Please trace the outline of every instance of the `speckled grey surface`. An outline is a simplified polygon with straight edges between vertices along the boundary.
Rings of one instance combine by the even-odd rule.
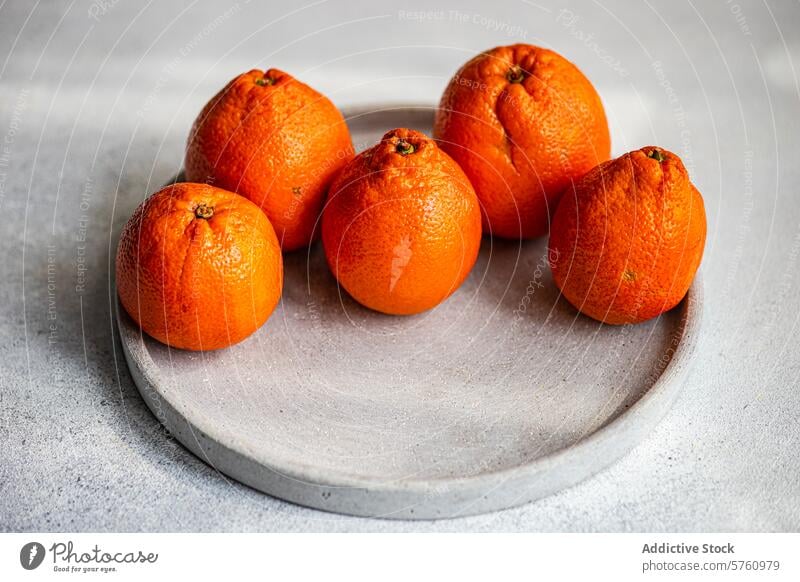
[[[796,450],[800,441],[797,328],[800,305],[800,206],[796,195],[800,182],[800,98],[795,71],[800,70],[800,7],[791,3],[570,3],[568,13],[547,2],[465,3],[417,7],[442,12],[419,18],[394,3],[374,2],[364,7],[328,1],[273,22],[294,8],[247,3],[226,7],[202,3],[182,6],[140,5],[120,0],[90,19],[88,2],[66,6],[7,3],[0,9],[0,199],[3,260],[0,296],[0,526],[3,530],[488,531],[797,530],[800,525],[800,483]],[[476,50],[517,40],[545,44],[569,56],[593,79],[607,106],[616,154],[654,142],[681,154],[706,201],[710,227],[704,267],[706,313],[695,366],[675,407],[649,437],[619,463],[580,485],[526,506],[481,516],[434,522],[406,522],[344,517],[278,501],[220,476],[169,437],[137,395],[114,336],[109,265],[119,228],[142,198],[177,171],[188,124],[207,98],[230,77],[246,67],[274,65],[288,69],[343,104],[384,101],[433,102],[456,67]]]

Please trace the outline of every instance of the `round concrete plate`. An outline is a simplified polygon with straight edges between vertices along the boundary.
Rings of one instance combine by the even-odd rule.
[[[409,317],[386,316],[362,308],[338,288],[327,267],[320,244],[285,256],[285,285],[281,303],[268,322],[248,340],[227,350],[199,353],[171,349],[142,334],[137,325],[118,307],[118,319],[123,349],[136,384],[151,410],[179,441],[214,468],[261,491],[303,505],[348,514],[410,519],[444,518],[496,510],[535,500],[581,481],[613,463],[642,440],[669,409],[681,388],[697,337],[702,304],[699,278],[679,306],[654,321],[635,326],[609,327],[580,315],[560,297],[546,265],[546,240],[519,242],[485,239],[478,261],[466,283],[449,299],[431,312]],[[346,112],[358,148],[374,144],[386,130],[404,125],[430,133],[433,113],[430,107],[372,107]]]

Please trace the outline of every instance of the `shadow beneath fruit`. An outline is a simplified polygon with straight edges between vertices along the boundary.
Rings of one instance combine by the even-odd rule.
[[[385,318],[390,319],[394,317],[372,311],[362,306],[351,297],[344,288],[339,285],[327,265],[322,244],[316,241],[310,247],[284,254],[284,287],[281,301],[285,307],[290,306],[294,309],[307,309],[315,311],[316,316],[343,317],[347,314],[357,313],[361,317],[372,314],[377,318]]]
[[[439,306],[426,314],[443,310],[450,304],[457,304],[463,309],[481,310],[490,318],[498,314],[506,315],[513,313],[531,324],[543,324],[551,317],[568,318],[583,317],[563,299],[553,282],[546,259],[546,247],[544,239],[533,241],[514,241],[484,237],[476,263],[468,277],[459,289]],[[321,311],[320,315],[357,317],[398,323],[426,316],[425,313],[412,316],[391,316],[372,311],[356,302],[338,283],[328,267],[321,243],[317,242],[310,247],[284,255],[284,278],[283,303],[294,309],[312,308]]]
[[[499,309],[507,313],[511,313],[529,323],[545,324],[552,317],[571,317],[576,314],[569,304],[563,299],[553,281],[547,259],[546,238],[527,241],[518,241],[488,237],[484,237],[480,253],[467,284],[476,288],[482,307],[487,310]]]

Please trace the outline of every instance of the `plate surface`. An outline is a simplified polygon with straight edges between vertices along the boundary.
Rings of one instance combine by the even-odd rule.
[[[320,244],[285,256],[285,284],[281,303],[266,325],[249,339],[227,350],[199,354],[171,349],[146,336],[118,305],[118,320],[124,352],[136,384],[151,410],[179,441],[216,469],[261,491],[310,507],[358,515],[413,519],[443,518],[485,512],[528,502],[574,484],[604,468],[633,448],[665,414],[680,391],[696,341],[702,302],[699,277],[680,306],[656,320],[635,326],[607,327],[580,315],[559,296],[546,263],[546,240],[514,242],[484,239],[478,262],[465,284],[448,300],[432,311],[412,317],[385,316],[362,308],[338,288],[327,267]],[[346,111],[355,144],[363,150],[393,127],[410,127],[431,133],[432,108],[386,106]]]

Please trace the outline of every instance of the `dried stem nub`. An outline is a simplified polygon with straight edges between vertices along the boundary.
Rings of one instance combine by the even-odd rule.
[[[199,204],[195,209],[195,217],[202,219],[208,219],[212,217],[214,212],[214,208],[205,204]]]
[[[402,139],[397,142],[396,147],[396,151],[402,155],[408,155],[414,153],[415,148],[412,144],[405,140]]]
[[[520,83],[524,80],[525,74],[521,67],[515,65],[510,68],[507,74],[507,78],[510,83]]]

